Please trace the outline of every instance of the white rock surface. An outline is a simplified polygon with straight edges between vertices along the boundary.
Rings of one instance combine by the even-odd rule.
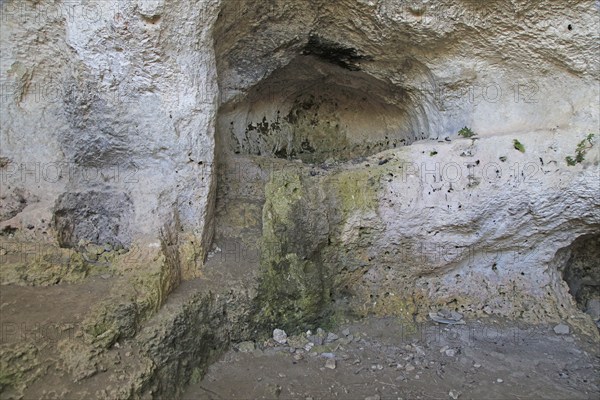
[[[9,160],[9,165],[2,169],[2,194],[20,190],[26,192],[26,208],[0,225],[21,228],[29,224],[39,226],[41,219],[51,221],[56,201],[65,195],[89,194],[85,201],[93,213],[100,214],[125,199],[131,203],[126,210],[115,210],[119,217],[109,222],[119,221],[118,241],[128,246],[137,240],[152,241],[160,229],[178,214],[186,232],[197,237],[197,246],[206,248],[211,236],[211,210],[213,183],[214,126],[218,97],[212,30],[218,11],[219,1],[205,0],[192,3],[177,1],[165,6],[163,1],[126,0],[118,2],[106,1],[76,2],[60,4],[48,1],[36,2],[6,2],[2,4],[2,33],[0,38],[2,91],[0,142],[0,156]],[[96,235],[88,230],[84,234],[94,242]]]
[[[568,325],[562,323],[557,325],[553,328],[553,329],[556,334],[561,335],[566,335],[570,333],[570,329]]]
[[[339,245],[367,275],[352,291],[356,309],[378,308],[380,313],[413,314],[405,299],[422,306],[455,304],[463,312],[480,312],[539,320],[565,318],[576,309],[558,270],[564,263],[556,253],[582,235],[597,234],[600,220],[597,141],[582,163],[572,167],[564,162],[587,133],[598,133],[599,64],[597,3],[586,1],[501,1],[494,4],[450,1],[426,2],[419,11],[397,0],[368,1],[354,0],[315,7],[311,0],[269,2],[200,0],[194,2],[129,0],[76,3],[72,12],[57,13],[53,2],[3,2],[0,72],[3,91],[0,112],[0,182],[3,199],[0,228],[13,227],[27,240],[58,240],[67,246],[84,239],[102,245],[143,243],[138,253],[159,248],[158,230],[181,221],[181,242],[196,248],[194,258],[201,258],[210,247],[216,191],[214,153],[273,156],[309,135],[314,152],[335,161],[356,146],[360,155],[381,153],[401,163],[396,173],[382,180],[375,209],[358,210],[343,221]],[[310,110],[317,102],[322,107],[315,127],[289,122],[303,104]],[[458,138],[456,132],[467,125],[478,134],[478,140]],[[513,148],[515,138],[525,146],[524,154]],[[326,56],[333,48],[343,55],[333,60]],[[370,299],[373,292],[388,293],[377,301]],[[370,231],[372,243],[360,239]],[[88,215],[102,215],[96,222]]]
[[[326,360],[325,364],[325,368],[332,369],[336,369],[336,360],[332,358],[330,358]]]
[[[287,342],[287,336],[286,332],[280,329],[275,329],[273,332],[273,338],[277,343],[282,344],[286,344]]]

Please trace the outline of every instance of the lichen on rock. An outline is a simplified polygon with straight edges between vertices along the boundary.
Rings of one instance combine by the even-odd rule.
[[[326,266],[320,258],[319,250],[326,241],[328,230],[326,215],[315,208],[323,199],[323,194],[318,185],[308,177],[305,170],[292,168],[274,171],[265,189],[266,200],[263,211],[263,226],[261,268],[261,273],[258,291],[256,321],[259,326],[267,327],[276,324],[284,329],[295,329],[299,326],[306,326],[322,317],[331,294],[331,280]]]

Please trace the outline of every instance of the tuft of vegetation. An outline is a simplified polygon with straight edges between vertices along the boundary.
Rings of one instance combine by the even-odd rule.
[[[434,156],[438,154],[438,152],[434,150],[429,153],[430,156]]]
[[[569,156],[566,157],[566,161],[569,166],[573,166],[584,161],[586,153],[593,145],[593,140],[595,136],[594,134],[588,134],[582,141],[578,143],[575,152],[575,157]]]
[[[514,148],[519,151],[523,153],[525,153],[525,148],[523,144],[521,143],[516,139],[514,139],[513,142]]]
[[[476,135],[476,133],[472,130],[466,126],[459,130],[458,135],[462,136],[466,138],[470,138]]]

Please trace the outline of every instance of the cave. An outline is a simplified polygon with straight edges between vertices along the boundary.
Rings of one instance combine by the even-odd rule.
[[[600,362],[600,199],[598,192],[600,99],[597,4],[589,1],[463,0],[133,0],[109,1],[3,0],[0,5],[2,19],[0,133],[0,399],[267,399],[516,398],[598,398]]]
[[[351,56],[356,50],[332,50],[328,47],[316,47],[311,36],[306,47],[286,65],[278,69],[255,85],[242,100],[234,99],[220,108],[218,137],[223,137],[225,150],[232,154],[251,155],[298,160],[308,163],[322,163],[327,160],[342,162],[374,154],[385,150],[407,145],[429,135],[428,115],[419,92],[399,87],[384,79],[378,79],[364,72],[355,64],[368,57]]]
[[[587,235],[577,238],[571,245],[564,249],[562,249],[557,257],[562,260],[562,264],[558,269],[560,272],[563,280],[567,283],[570,294],[580,310],[590,316],[600,330],[600,235],[595,235]]]

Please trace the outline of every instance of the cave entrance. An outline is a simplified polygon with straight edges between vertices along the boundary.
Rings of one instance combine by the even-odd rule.
[[[561,250],[562,254],[562,265],[558,269],[569,288],[570,293],[580,310],[590,315],[600,330],[600,234],[582,236],[575,240],[571,245],[566,248]]]
[[[374,154],[389,149],[409,144],[428,135],[429,129],[425,110],[420,107],[417,94],[370,75],[360,69],[354,64],[334,62],[324,57],[314,45],[306,50],[250,89],[244,98],[224,104],[219,113],[219,137],[224,141],[220,145],[225,152],[230,154],[253,155],[299,160],[308,163],[320,163],[330,160],[342,162]]]

